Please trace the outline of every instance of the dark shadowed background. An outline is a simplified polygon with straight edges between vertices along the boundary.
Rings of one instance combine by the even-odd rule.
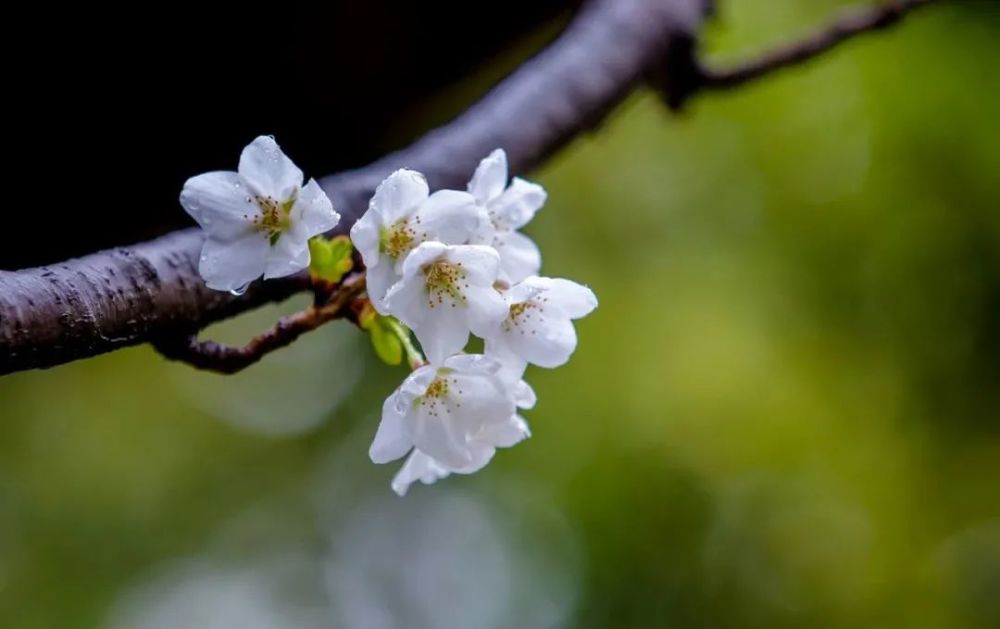
[[[8,28],[27,31],[1,43],[11,155],[18,156],[11,167],[19,189],[49,191],[26,211],[13,212],[16,231],[39,236],[0,251],[0,268],[13,269],[56,261],[116,245],[126,245],[193,223],[177,209],[178,190],[191,173],[233,168],[233,151],[263,133],[276,135],[284,149],[317,176],[360,166],[418,137],[423,130],[446,121],[555,34],[580,0],[510,0],[487,14],[460,0],[425,2],[381,0],[374,2],[293,3],[258,9],[173,5],[130,11],[89,6],[69,9],[54,19],[47,6],[26,7],[23,17]],[[463,78],[474,82],[465,89],[456,86]]]
[[[984,0],[928,8],[891,30],[851,43],[816,62],[732,94],[699,96],[679,118],[664,111],[654,94],[637,94],[594,136],[580,140],[532,177],[547,186],[551,201],[526,230],[542,247],[546,273],[589,283],[601,299],[600,309],[579,324],[580,349],[565,369],[529,371],[540,404],[526,415],[535,434],[473,477],[455,477],[397,499],[388,486],[396,465],[376,466],[366,459],[382,400],[405,374],[379,364],[350,324],[333,323],[235,377],[215,376],[166,362],[146,346],[0,382],[0,627],[216,628],[883,627],[975,629],[1000,626],[1000,73],[1000,9]],[[341,2],[320,10],[277,5],[270,12],[78,8],[75,15],[42,7],[7,25],[29,43],[5,39],[3,62],[10,151],[8,221],[0,268],[15,268],[136,241],[188,223],[175,198],[186,176],[234,166],[242,145],[259,133],[271,133],[310,176],[362,164],[447,119],[557,32],[570,1],[475,6],[465,2]],[[704,43],[712,58],[735,59],[820,23],[843,2],[724,1]],[[299,301],[211,327],[205,336],[238,342],[263,328]]]

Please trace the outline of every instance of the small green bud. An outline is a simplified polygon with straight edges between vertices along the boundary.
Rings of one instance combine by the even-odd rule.
[[[369,301],[364,306],[358,316],[358,322],[360,327],[368,332],[374,349],[379,358],[388,364],[395,366],[401,364],[404,354],[412,369],[425,363],[423,357],[413,344],[410,330],[394,317],[379,315]]]
[[[332,283],[338,283],[343,276],[353,268],[353,262],[352,258],[353,248],[349,238],[345,236],[338,236],[332,239],[327,239],[322,236],[318,236],[309,240],[310,260],[310,273],[313,277]]]
[[[380,359],[389,365],[396,366],[401,364],[403,356],[403,348],[402,343],[398,335],[388,326],[384,324],[383,317],[377,316],[373,323],[368,329],[373,348]]]

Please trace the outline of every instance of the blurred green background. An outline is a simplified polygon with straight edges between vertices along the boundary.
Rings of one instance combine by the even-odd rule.
[[[376,363],[362,336],[345,323],[334,323],[234,378],[200,373],[138,348],[58,368],[0,378],[0,625],[5,627],[218,628],[433,627],[1000,627],[1000,72],[1000,13],[993,1],[928,8],[890,32],[868,36],[809,65],[731,94],[699,96],[681,117],[671,116],[650,93],[634,96],[596,135],[578,142],[533,176],[549,188],[550,203],[527,229],[544,250],[545,273],[591,284],[602,303],[578,328],[582,342],[569,366],[528,372],[541,402],[527,415],[535,434],[472,477],[453,477],[398,499],[387,485],[397,466],[374,466],[366,458],[381,402],[405,373]],[[727,1],[706,42],[713,58],[734,59],[815,25],[842,2]],[[266,309],[208,330],[210,336],[237,342],[267,325],[278,309]]]

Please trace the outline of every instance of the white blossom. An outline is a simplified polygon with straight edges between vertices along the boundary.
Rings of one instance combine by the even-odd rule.
[[[431,457],[418,450],[414,449],[407,458],[399,472],[393,478],[391,484],[392,489],[397,495],[404,496],[413,482],[419,481],[426,485],[431,484],[450,475],[450,471],[438,463]]]
[[[402,169],[394,172],[378,186],[366,212],[351,228],[351,239],[363,258],[367,271],[367,288],[372,305],[382,314],[386,314],[385,297],[391,286],[401,278],[403,264],[409,253],[423,242],[436,241],[452,244],[465,244],[488,223],[483,209],[477,206],[474,197],[462,191],[443,190],[430,194],[426,178],[416,171]]]
[[[508,306],[494,286],[498,275],[499,257],[493,248],[477,245],[446,245],[439,242],[424,242],[408,254],[402,266],[402,277],[389,291],[385,299],[386,310],[412,329],[431,363],[440,364],[445,358],[462,350],[467,343],[470,331],[481,338],[493,332],[508,314]]]
[[[283,277],[306,268],[310,261],[308,241],[311,237],[332,229],[341,218],[316,180],[310,179],[303,187],[303,173],[281,150],[272,137],[260,136],[242,150],[237,172],[220,171],[207,173],[187,179],[180,196],[181,204],[206,232],[198,270],[210,288],[241,293],[248,284],[262,275],[266,278]]]
[[[499,252],[501,259],[500,279],[509,283],[515,283],[540,271],[541,257],[538,248],[531,239],[517,231],[529,222],[546,201],[547,194],[540,185],[515,177],[508,187],[508,166],[506,152],[502,149],[497,149],[481,161],[468,185],[468,190],[486,211],[493,229],[482,233],[476,242],[493,246]]]
[[[401,496],[406,494],[410,485],[418,480],[423,484],[428,485],[447,477],[452,473],[468,474],[479,470],[482,466],[474,469],[450,469],[418,449],[414,449],[407,458],[402,467],[392,479],[391,486],[394,492]],[[497,447],[511,447],[531,435],[525,419],[516,413],[504,424],[497,426],[489,437],[482,436],[475,441],[477,451],[489,453],[483,466],[491,460]]]
[[[402,496],[410,483],[417,480],[430,483],[451,473],[468,474],[479,470],[491,460],[497,447],[510,447],[530,435],[525,420],[516,412],[517,408],[531,408],[535,402],[534,392],[524,381],[504,378],[499,362],[487,356],[461,354],[450,357],[438,366],[428,365],[415,370],[385,402],[381,422],[369,453],[374,463],[388,463],[413,451],[393,481],[393,489]]]
[[[486,339],[486,353],[504,363],[506,369],[519,377],[528,363],[548,368],[558,367],[566,363],[577,346],[577,336],[572,320],[584,317],[596,308],[598,299],[590,289],[569,280],[532,276],[515,285],[503,293],[507,308],[506,318]]]

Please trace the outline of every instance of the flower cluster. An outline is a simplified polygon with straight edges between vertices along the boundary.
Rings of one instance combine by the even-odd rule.
[[[480,163],[465,191],[441,190],[432,193],[423,174],[405,169],[394,172],[378,186],[366,212],[351,228],[350,239],[364,261],[366,294],[356,298],[357,324],[370,333],[378,355],[388,362],[398,364],[404,349],[414,370],[388,398],[369,454],[374,462],[385,463],[409,455],[391,486],[401,496],[415,480],[430,483],[452,473],[471,473],[488,464],[498,447],[510,447],[530,435],[520,411],[535,406],[535,393],[523,379],[528,363],[551,369],[566,363],[578,343],[573,321],[590,313],[598,305],[593,291],[569,280],[540,277],[541,257],[537,246],[519,231],[547,201],[543,187],[516,177],[509,182],[506,154],[499,148]],[[321,235],[336,226],[340,217],[315,179],[303,184],[303,172],[282,152],[271,136],[260,136],[243,150],[237,172],[211,172],[188,179],[181,194],[180,203],[207,233],[198,269],[210,288],[240,294],[254,279],[282,277],[308,268],[318,290],[332,290],[352,267],[351,244],[344,238],[329,240]],[[483,354],[463,353],[471,334],[484,340]],[[409,330],[417,337],[423,354],[413,346]]]
[[[507,155],[498,149],[480,163],[466,191],[441,190],[431,194],[424,176],[410,170],[398,170],[378,187],[366,213],[353,227],[350,235],[367,268],[369,300],[380,314],[394,317],[414,331],[428,362],[416,369],[384,403],[381,423],[369,453],[374,463],[384,463],[410,455],[393,482],[393,490],[402,495],[416,479],[428,484],[451,473],[471,473],[488,464],[498,447],[510,447],[529,435],[528,425],[517,411],[534,407],[535,394],[522,378],[528,363],[552,369],[566,363],[578,343],[572,320],[588,315],[598,304],[592,290],[569,280],[540,277],[541,257],[535,244],[519,231],[543,205],[547,196],[542,186],[517,178],[508,183]],[[485,354],[462,354],[471,334],[485,340]]]

